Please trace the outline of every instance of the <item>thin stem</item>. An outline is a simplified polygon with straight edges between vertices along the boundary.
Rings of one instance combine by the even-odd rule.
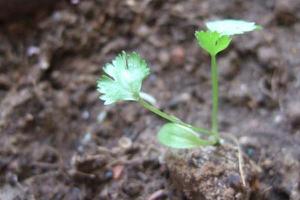
[[[142,99],[141,98],[138,102],[145,108],[150,111],[169,121],[175,123],[179,124],[188,128],[189,128],[198,133],[206,134],[207,135],[211,135],[211,132],[208,130],[203,128],[195,127],[191,125],[181,121],[181,120],[174,116],[168,114],[160,110],[154,106],[150,104]]]
[[[211,72],[212,90],[212,106],[211,125],[211,129],[212,133],[215,137],[216,141],[218,142],[220,138],[219,134],[218,125],[218,70],[216,60],[216,55],[211,55]]]

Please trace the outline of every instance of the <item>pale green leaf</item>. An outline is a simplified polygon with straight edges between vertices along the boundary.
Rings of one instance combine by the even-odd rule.
[[[211,145],[213,144],[209,141],[205,141],[207,140],[200,139],[196,132],[195,132],[191,129],[181,125],[174,123],[167,123],[159,130],[158,135],[158,141],[162,144],[169,147],[176,148],[195,148],[203,146]]]
[[[231,39],[229,36],[221,35],[221,34],[217,32],[205,31],[196,31],[195,34],[197,40],[200,46],[205,50],[211,55],[215,55],[220,52],[227,48],[231,41]]]
[[[122,52],[110,63],[106,64],[103,70],[106,74],[101,76],[97,83],[97,89],[101,94],[100,99],[104,101],[104,104],[111,104],[119,101],[126,100],[130,100],[137,101],[139,98],[139,92],[140,94],[143,79],[149,75],[149,69],[145,61],[135,52],[131,53]]]
[[[253,22],[250,22],[241,20],[225,19],[226,20],[222,20],[207,22],[206,24],[207,28],[211,31],[221,33],[219,34],[230,36],[234,35],[241,34],[259,29],[261,29],[261,26],[257,25]]]

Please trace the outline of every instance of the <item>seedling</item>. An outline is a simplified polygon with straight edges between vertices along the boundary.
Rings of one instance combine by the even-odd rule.
[[[106,74],[101,76],[97,83],[98,90],[101,94],[100,99],[103,100],[105,105],[123,101],[135,101],[148,110],[168,121],[158,132],[158,141],[167,146],[175,148],[193,148],[203,146],[216,145],[220,144],[220,137],[218,125],[218,73],[216,57],[218,53],[226,49],[230,45],[232,35],[240,34],[262,28],[252,22],[248,22],[240,20],[220,20],[206,23],[208,30],[202,31],[196,31],[195,35],[200,47],[207,51],[211,58],[211,71],[212,93],[212,104],[211,129],[196,127],[186,123],[174,116],[166,113],[162,111],[153,105],[154,98],[150,95],[141,91],[143,80],[150,74],[150,70],[146,62],[136,52],[130,53],[122,52],[110,63],[104,65],[104,71]]]

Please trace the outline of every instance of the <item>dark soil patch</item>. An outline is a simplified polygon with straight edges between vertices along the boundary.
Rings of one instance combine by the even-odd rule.
[[[177,1],[147,0],[135,1],[100,0],[88,1],[67,1],[58,3],[53,11],[47,15],[30,17],[17,21],[1,23],[0,32],[0,198],[6,200],[15,198],[24,199],[145,199],[153,200],[164,199],[185,199],[184,195],[171,187],[169,170],[163,160],[166,149],[157,143],[155,135],[162,121],[154,117],[134,103],[125,103],[106,107],[99,101],[96,89],[96,80],[100,76],[102,66],[122,50],[136,50],[147,60],[153,73],[145,82],[144,90],[154,95],[158,100],[162,109],[175,114],[185,121],[201,126],[208,127],[210,116],[210,100],[209,59],[198,47],[194,38],[194,31],[204,25],[204,20],[219,18],[240,18],[255,21],[263,26],[264,30],[236,38],[228,51],[220,56],[220,126],[223,132],[230,133],[238,137],[246,155],[251,158],[260,172],[258,178],[259,197],[254,195],[252,199],[283,199],[299,200],[300,186],[300,158],[299,154],[300,134],[299,130],[300,116],[299,104],[300,100],[300,25],[299,0],[290,0],[286,4],[279,0],[255,1],[230,0]]]

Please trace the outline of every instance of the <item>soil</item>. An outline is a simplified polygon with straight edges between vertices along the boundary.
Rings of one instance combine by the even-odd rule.
[[[250,199],[252,194],[258,193],[257,182],[260,182],[257,178],[258,171],[256,171],[256,166],[251,163],[248,157],[242,156],[240,149],[232,144],[225,143],[217,147],[209,147],[191,150],[175,151],[168,152],[166,155],[166,162],[171,175],[170,178],[175,187],[179,190],[183,191],[187,198],[194,200],[200,199],[207,200],[229,200],[233,199],[242,200],[246,200]]]
[[[158,100],[160,108],[198,126],[208,127],[210,123],[210,79],[209,58],[197,45],[194,38],[194,31],[204,26],[205,20],[223,18],[239,18],[257,22],[263,26],[263,30],[235,38],[228,51],[219,56],[220,88],[220,126],[224,136],[230,134],[238,138],[245,155],[250,158],[257,171],[257,195],[252,195],[251,199],[284,200],[300,200],[300,194],[300,65],[300,2],[296,0],[282,1],[278,0],[254,1],[231,0],[227,1],[215,0],[190,1],[134,0],[95,0],[79,1],[59,1],[51,10],[39,9],[29,16],[2,22],[0,28],[0,199],[46,199],[140,199],[155,200],[164,199],[181,200],[189,198],[181,190],[176,189],[172,181],[173,176],[164,159],[167,149],[158,144],[155,138],[156,132],[164,122],[132,102],[106,106],[97,98],[96,81],[102,72],[102,66],[122,50],[139,52],[149,63],[152,73],[144,84],[143,90],[153,95]]]

